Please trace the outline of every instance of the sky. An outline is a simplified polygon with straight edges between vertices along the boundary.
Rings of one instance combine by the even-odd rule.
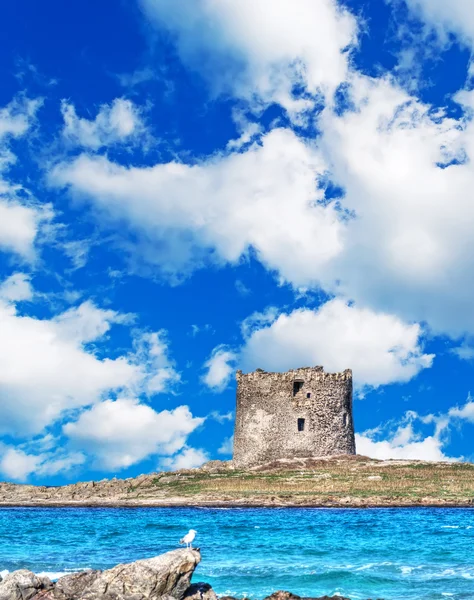
[[[352,367],[354,378],[354,417],[358,453],[381,459],[474,460],[474,308],[474,168],[474,6],[467,0],[150,0],[18,1],[1,5],[0,38],[0,480],[52,484],[199,466],[207,460],[231,459],[236,369],[281,371],[320,364],[330,373]]]

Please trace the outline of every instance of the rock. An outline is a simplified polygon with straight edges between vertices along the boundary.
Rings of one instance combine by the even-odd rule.
[[[117,566],[101,573],[82,592],[80,600],[156,600],[168,596],[176,600],[182,600],[190,585],[190,579],[197,565],[201,559],[200,552],[195,549],[185,549],[172,551],[160,556]]]
[[[277,591],[272,594],[263,600],[351,600],[340,596],[331,596],[333,597],[326,596],[315,598],[302,598],[299,596],[286,591]]]
[[[96,580],[102,573],[101,571],[97,570],[84,571],[86,572],[75,573],[61,577],[57,581],[54,589],[54,593],[45,597],[61,600],[63,599],[61,598],[72,599],[80,598],[84,592],[86,590],[91,587]]]
[[[15,571],[6,575],[4,579],[0,583],[0,600],[29,600],[35,596],[41,591],[51,589],[54,584],[46,577],[41,577],[36,575],[30,571],[24,569]]]
[[[189,587],[185,595],[183,600],[218,600],[217,596],[211,586],[207,583],[199,582],[200,583],[193,584]]]
[[[159,483],[170,483],[179,480],[179,476],[175,475],[171,475],[173,476],[168,476],[162,477],[159,479]]]

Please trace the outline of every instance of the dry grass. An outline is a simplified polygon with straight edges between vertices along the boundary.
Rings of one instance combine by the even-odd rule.
[[[320,461],[300,469],[286,469],[279,465],[273,465],[266,470],[243,472],[228,471],[211,475],[200,474],[191,479],[178,480],[166,486],[170,495],[226,497],[228,501],[234,498],[247,497],[257,500],[274,495],[295,501],[313,502],[336,501],[342,498],[358,501],[370,499],[370,503],[381,504],[396,502],[415,504],[429,501],[467,504],[474,500],[474,466],[470,464],[425,463],[417,462],[378,462],[360,457],[357,459],[334,459],[330,461]],[[164,489],[158,479],[158,488]]]
[[[235,470],[230,463],[213,463],[200,469],[182,470],[175,473],[159,473],[126,480],[115,479],[76,484],[62,487],[31,486],[0,483],[0,504],[38,504],[45,505],[57,503],[102,504],[159,504],[280,505],[378,506],[405,505],[449,505],[474,506],[474,465],[466,463],[431,463],[403,461],[376,461],[363,457],[346,457],[279,462],[243,471]]]

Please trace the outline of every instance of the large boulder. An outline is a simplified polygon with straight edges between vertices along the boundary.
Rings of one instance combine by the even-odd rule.
[[[198,549],[180,549],[149,559],[139,560],[132,563],[119,565],[109,570],[103,571],[82,591],[81,600],[158,600],[164,596],[168,596],[177,600],[182,600],[190,585],[191,576],[202,558]],[[56,585],[61,586],[61,578]]]
[[[119,565],[109,570],[101,571],[86,571],[61,577],[54,585],[48,578],[40,577],[29,571],[24,570],[16,571],[8,575],[0,583],[0,600],[183,600],[190,587],[198,595],[199,589],[192,587],[190,581],[193,573],[202,558],[198,549],[180,549],[149,559],[139,560],[132,563]],[[203,597],[197,595],[187,600],[217,600],[212,590],[205,590]]]
[[[85,591],[92,586],[92,584],[103,572],[96,570],[91,570],[72,574],[59,578],[55,585],[50,589],[38,593],[32,600],[77,600],[82,598]]]
[[[39,592],[51,589],[53,585],[52,581],[46,577],[36,575],[30,571],[23,569],[12,572],[6,575],[0,583],[0,600],[29,600],[37,595]]]

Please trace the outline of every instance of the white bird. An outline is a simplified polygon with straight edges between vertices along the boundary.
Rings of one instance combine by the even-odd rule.
[[[188,533],[179,541],[179,543],[184,545],[185,544],[187,548],[192,548],[192,542],[194,541],[197,531],[193,529],[190,529]]]

